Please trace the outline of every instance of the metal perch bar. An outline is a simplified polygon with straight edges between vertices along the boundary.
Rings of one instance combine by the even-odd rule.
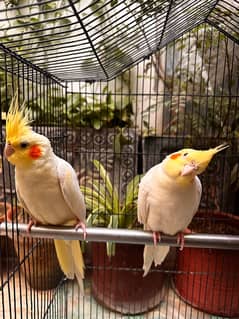
[[[27,230],[27,224],[19,224],[5,223],[5,222],[0,225],[0,235],[6,235],[6,231],[10,237],[12,231],[17,232],[22,236],[28,237],[47,238],[52,238],[70,240],[83,240],[83,233],[82,229],[76,230],[71,227],[42,226],[32,227],[30,234]],[[142,244],[153,244],[152,233],[139,230],[113,229],[105,228],[99,228],[89,227],[87,230],[87,241],[103,242],[112,241],[119,243]],[[195,247],[239,250],[239,236],[214,234],[197,234],[193,234],[185,235],[185,247]],[[162,235],[159,245],[171,245],[169,246],[180,247],[177,243],[177,236],[172,236]]]

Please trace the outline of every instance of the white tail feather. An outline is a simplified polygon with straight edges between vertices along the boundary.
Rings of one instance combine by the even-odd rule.
[[[76,276],[80,289],[81,292],[84,296],[84,287],[83,283],[84,275],[84,263],[80,245],[79,241],[75,240],[70,241],[58,240],[54,240],[55,247],[59,263],[62,270],[66,276],[67,278],[72,279]]]
[[[80,289],[82,295],[84,295],[84,286],[83,282],[84,276],[84,262],[82,253],[79,241],[73,240],[75,241],[71,241],[71,247],[73,254],[72,253],[74,264],[74,269],[75,275],[77,279]]]
[[[164,260],[169,252],[170,248],[169,246],[159,246],[149,245],[145,245],[144,250],[144,263],[143,268],[144,272],[143,276],[146,276],[148,273],[153,262],[154,262],[155,266],[160,265]]]

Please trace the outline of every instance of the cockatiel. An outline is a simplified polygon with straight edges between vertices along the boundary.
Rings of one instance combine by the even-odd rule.
[[[144,265],[143,263],[144,276],[147,275],[153,261],[156,265],[160,265],[166,257],[170,248],[169,246],[156,246],[157,238],[161,232],[170,235],[174,235],[178,234],[178,241],[181,241],[181,251],[184,243],[183,231],[187,228],[198,209],[201,197],[202,189],[201,183],[197,175],[201,174],[207,167],[214,155],[228,147],[228,144],[223,144],[208,150],[183,149],[169,155],[160,163],[152,167],[141,180],[139,187],[137,213],[138,221],[144,225],[144,229],[153,231],[154,241],[154,245],[145,245],[144,252]]]
[[[48,138],[33,131],[30,125],[28,113],[23,106],[18,108],[18,98],[16,94],[12,101],[7,115],[6,124],[6,143],[4,153],[8,161],[15,166],[15,180],[17,195],[19,201],[21,205],[31,217],[31,221],[28,225],[29,232],[32,226],[37,223],[45,225],[76,225],[76,229],[81,227],[86,235],[85,225],[86,209],[83,196],[80,189],[75,171],[69,163],[54,154],[52,147]],[[83,293],[84,263],[79,241],[75,240],[66,241],[64,240],[54,240],[58,260],[62,270],[69,279],[77,278],[82,293]]]

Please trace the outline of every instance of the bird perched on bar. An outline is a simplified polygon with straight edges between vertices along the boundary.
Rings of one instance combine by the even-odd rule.
[[[15,166],[15,180],[17,196],[20,204],[30,216],[30,221],[27,228],[30,233],[33,224],[52,225],[74,225],[77,229],[82,227],[85,239],[86,234],[85,223],[86,209],[83,196],[80,189],[76,173],[70,164],[61,158],[54,154],[51,144],[48,138],[33,131],[30,125],[29,112],[23,104],[20,108],[18,104],[18,94],[16,93],[12,100],[6,119],[6,143],[4,151],[5,156],[9,162]],[[83,284],[84,272],[84,263],[79,240],[61,240],[55,239],[54,242],[57,255],[60,266],[67,278],[72,279],[76,276],[82,293],[84,292]]]
[[[156,245],[160,239],[160,233],[171,235],[178,235],[178,244],[180,244],[180,250],[182,250],[184,245],[184,233],[190,232],[187,228],[198,209],[201,197],[202,189],[201,183],[197,175],[201,174],[206,169],[214,155],[230,146],[227,144],[223,144],[207,150],[183,149],[169,155],[160,163],[152,167],[144,176],[141,180],[139,187],[137,213],[138,221],[144,225],[144,229],[153,232],[153,237],[154,245],[145,245],[144,252],[144,265],[143,263],[144,276],[146,276],[153,262],[157,265],[161,264],[169,253],[170,246]]]

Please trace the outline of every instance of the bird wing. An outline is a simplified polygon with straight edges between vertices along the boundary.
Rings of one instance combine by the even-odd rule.
[[[86,208],[84,200],[83,195],[80,189],[78,179],[76,174],[74,170],[70,164],[64,160],[56,156],[57,162],[57,171],[60,187],[65,201],[68,206],[74,215],[81,221],[85,222],[86,212]]]
[[[152,189],[151,187],[154,181],[153,175],[156,175],[155,171],[159,166],[160,165],[155,165],[157,166],[152,167],[141,180],[139,187],[137,209],[137,213],[138,221],[142,224],[144,225],[144,229],[148,230],[147,222],[149,217],[150,209],[150,202],[149,196],[151,191],[152,193]]]
[[[141,183],[140,182],[138,196],[138,201],[137,206],[138,204],[137,213],[138,221],[142,224],[146,225],[147,223],[148,216],[149,212],[148,197],[148,191],[146,190],[145,189],[143,184]]]
[[[20,205],[28,215],[32,218],[37,221],[37,218],[31,214],[31,212],[28,208],[25,202],[22,197],[18,187],[17,184],[17,179],[15,179],[15,183],[16,187],[15,185],[16,188],[17,198]]]
[[[202,185],[200,180],[197,176],[195,177],[196,183],[197,192],[196,195],[197,193],[195,204],[195,205],[194,213],[195,215],[198,210],[199,205],[200,203],[202,192]]]
[[[20,191],[18,187],[17,179],[15,176],[15,184],[17,196],[17,198],[21,207],[29,214],[30,214],[30,212],[20,193]]]

